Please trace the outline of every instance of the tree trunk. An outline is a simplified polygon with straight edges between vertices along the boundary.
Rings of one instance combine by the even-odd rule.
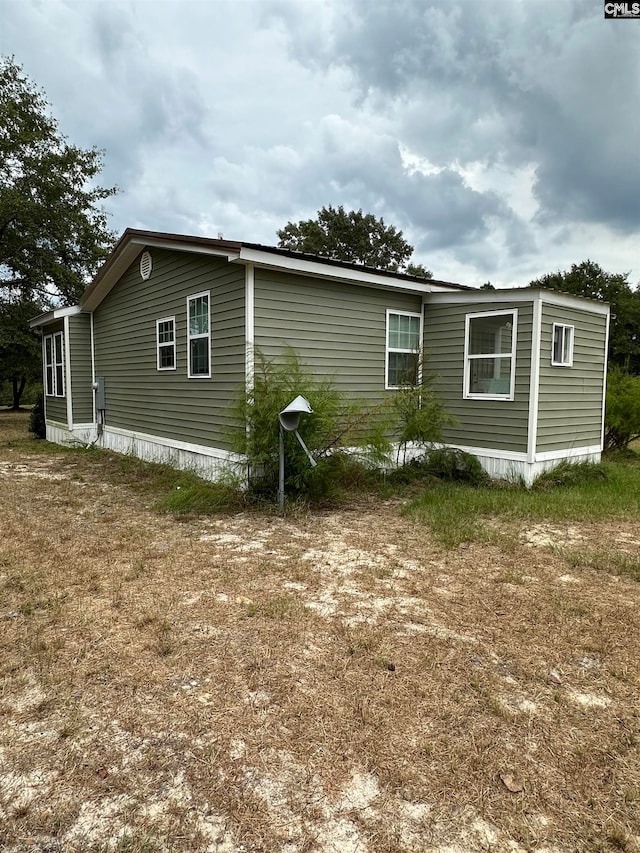
[[[17,411],[20,407],[20,400],[26,385],[26,377],[24,375],[18,378],[14,376],[11,381],[12,382],[13,404],[10,410]]]

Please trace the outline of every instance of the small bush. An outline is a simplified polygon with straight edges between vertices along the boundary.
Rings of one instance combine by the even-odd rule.
[[[430,451],[425,458],[425,472],[440,479],[465,483],[476,486],[488,485],[490,478],[478,459],[473,455],[460,450],[449,448],[438,448]]]
[[[625,450],[631,442],[640,437],[640,376],[633,376],[615,367],[609,373],[607,379],[606,407],[605,416],[605,449],[612,450]]]
[[[38,439],[46,439],[46,427],[44,403],[44,395],[41,391],[36,399],[30,414],[29,425],[29,431]]]
[[[330,377],[318,377],[305,367],[294,350],[288,347],[280,364],[270,360],[257,351],[255,355],[255,370],[251,387],[245,389],[238,399],[234,412],[237,425],[230,434],[233,451],[247,456],[250,469],[250,494],[259,498],[274,499],[278,488],[279,450],[279,428],[278,413],[298,395],[306,396],[313,409],[313,414],[300,418],[299,433],[318,465],[313,468],[293,432],[285,432],[285,489],[287,496],[315,500],[331,499],[340,489],[336,477],[337,469],[344,464],[339,451],[342,446],[361,444],[376,445],[376,453],[381,456],[389,449],[389,441],[380,431],[375,418],[370,426],[367,411],[355,402],[345,400]]]
[[[564,487],[581,486],[607,479],[607,472],[601,464],[587,462],[573,463],[565,460],[554,467],[542,473],[534,482],[531,487],[533,490],[544,491],[557,487]]]

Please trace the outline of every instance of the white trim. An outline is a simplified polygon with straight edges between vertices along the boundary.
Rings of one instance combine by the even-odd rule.
[[[573,367],[573,362],[575,329],[575,325],[555,321],[552,325],[551,356],[551,366],[558,367]],[[569,335],[569,352],[567,361],[555,359],[555,347],[556,329],[563,329],[562,340],[562,356],[564,356],[567,330],[570,330]]]
[[[513,401],[515,393],[515,377],[518,309],[497,309],[492,311],[474,312],[465,314],[464,364],[463,373],[463,399],[480,400]],[[511,353],[487,353],[469,354],[469,336],[471,320],[494,316],[505,316],[510,313],[512,317],[511,342]],[[508,394],[470,392],[469,388],[471,376],[471,361],[483,359],[510,359],[511,364]]]
[[[602,417],[601,440],[602,449],[604,450],[605,436],[606,393],[607,389],[608,350],[610,329],[610,313],[606,320],[605,340],[604,351],[603,383],[602,398]]]
[[[448,286],[434,283],[429,279],[425,279],[424,283],[397,279],[386,275],[385,271],[375,272],[364,270],[344,268],[327,263],[283,255],[246,247],[242,247],[239,256],[241,262],[251,263],[265,269],[283,270],[321,278],[326,280],[345,281],[362,285],[372,285],[398,290],[414,292],[424,294],[436,292],[447,292]],[[472,292],[467,289],[466,293]]]
[[[65,315],[63,320],[64,328],[64,354],[65,362],[64,366],[66,402],[68,425],[71,430],[73,423],[73,404],[71,378],[70,351],[69,318],[70,315]]]
[[[530,376],[528,426],[528,445],[527,456],[529,463],[534,461],[537,443],[539,400],[539,395],[541,348],[542,306],[542,300],[538,298],[533,301],[532,332],[531,367]]]
[[[210,291],[208,290],[186,296],[187,308],[187,375],[189,379],[204,379],[211,378],[212,369],[211,360],[211,304]],[[204,298],[205,296],[207,300],[207,334],[201,333],[192,336],[190,329],[190,301]],[[191,351],[190,344],[192,340],[198,340],[207,338],[208,373],[192,373]]]
[[[385,344],[385,390],[397,390],[403,387],[397,385],[391,386],[389,383],[389,353],[400,353],[404,354],[411,353],[415,351],[401,348],[389,348],[389,321],[390,315],[405,316],[411,317],[419,319],[418,348],[418,356],[422,346],[423,334],[423,312],[419,313],[393,309],[386,309]]]
[[[543,303],[563,307],[581,310],[586,312],[604,315],[609,313],[609,305],[584,297],[580,297],[541,288],[533,288],[524,287],[520,288],[500,289],[490,291],[484,290],[476,290],[433,292],[427,301],[439,304],[444,303],[488,303],[494,305],[501,302],[530,302],[537,298],[541,298]]]
[[[53,310],[54,319],[59,319],[77,315],[83,313],[83,309],[76,305],[68,307],[56,309]]]
[[[93,389],[92,398],[92,408],[93,422],[96,423],[96,397],[95,386],[96,382],[95,363],[95,348],[94,325],[94,313],[91,311],[90,318],[90,333],[91,355],[92,388]]]
[[[253,385],[255,362],[255,269],[253,264],[248,264],[245,269],[245,380],[247,389],[251,389]]]
[[[176,326],[175,315],[162,318],[156,319],[156,351],[157,359],[156,363],[157,367],[157,371],[165,372],[166,371],[175,371],[177,367],[176,338]],[[159,327],[161,323],[168,323],[172,322],[173,338],[172,342],[166,342],[160,343],[159,338],[160,331]],[[162,367],[160,357],[160,346],[165,347],[172,346],[173,352],[173,366],[167,367]]]
[[[534,461],[539,462],[546,461],[568,459],[572,459],[576,457],[600,453],[602,449],[600,445],[589,445],[591,446],[574,447],[536,453]]]
[[[129,245],[138,246],[148,246],[177,251],[191,253],[203,254],[213,256],[222,257],[229,261],[238,260],[239,256],[238,252],[222,249],[199,243],[188,243],[145,236],[135,236],[130,238]]]

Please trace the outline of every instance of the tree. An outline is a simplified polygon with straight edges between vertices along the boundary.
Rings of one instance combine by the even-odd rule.
[[[414,249],[404,238],[402,233],[393,226],[387,226],[382,218],[378,219],[373,214],[364,214],[362,210],[346,212],[342,205],[336,209],[330,205],[319,210],[316,219],[302,220],[296,224],[290,222],[277,233],[279,240],[278,247],[295,251],[326,256],[334,259],[361,264],[391,271],[402,271],[431,279],[432,273],[420,264],[414,265],[408,263]]]
[[[116,190],[95,185],[94,180],[102,168],[102,152],[95,148],[85,150],[69,144],[59,131],[56,120],[51,117],[46,99],[23,74],[21,66],[11,57],[0,59],[0,299],[36,300],[44,304],[74,304],[114,244],[114,234],[106,228],[106,215],[99,203],[114,194]]]
[[[41,304],[31,301],[0,302],[0,382],[7,382],[11,385],[13,411],[20,408],[20,401],[28,381],[38,381],[42,375],[41,370],[42,352],[40,339],[34,331],[29,328],[29,320],[41,312]]]
[[[596,263],[588,260],[578,264],[573,264],[570,271],[547,274],[531,282],[529,287],[541,287],[608,302],[611,308],[611,316],[609,346],[609,361],[611,365],[618,366],[631,373],[640,374],[640,289],[632,289],[627,280],[628,274],[614,274],[606,272]]]

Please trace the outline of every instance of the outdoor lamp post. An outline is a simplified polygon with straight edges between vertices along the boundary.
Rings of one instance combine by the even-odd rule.
[[[301,414],[311,414],[313,411],[308,400],[304,397],[299,395],[279,413],[279,477],[278,500],[279,511],[283,511],[285,494],[284,457],[284,432],[294,432],[296,437],[306,454],[312,467],[316,467],[317,463],[311,454],[298,431]]]

